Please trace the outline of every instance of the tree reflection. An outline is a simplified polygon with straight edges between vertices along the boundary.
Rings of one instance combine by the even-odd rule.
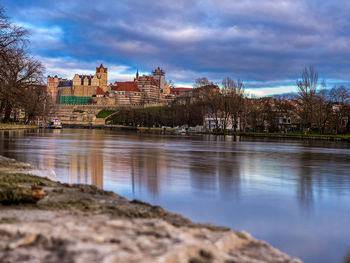
[[[308,210],[309,210],[313,207],[314,199],[313,186],[312,169],[310,166],[310,160],[311,156],[310,153],[304,151],[299,154],[298,171],[297,192],[297,194],[300,204]]]
[[[241,180],[240,175],[239,155],[233,152],[223,152],[223,158],[220,158],[217,168],[219,176],[219,185],[220,193],[223,197],[227,197],[228,194],[233,194],[237,199],[240,195]]]

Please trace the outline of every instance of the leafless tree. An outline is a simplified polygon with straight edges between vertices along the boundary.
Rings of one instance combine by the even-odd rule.
[[[175,84],[174,81],[170,80],[168,80],[167,83],[169,88],[175,88]]]
[[[340,88],[334,87],[332,88],[329,93],[329,97],[332,103],[332,112],[333,110],[332,119],[332,124],[334,131],[337,135],[338,132],[343,132],[345,129],[342,124],[343,119],[347,114],[348,116],[350,99],[350,91],[343,86],[338,87]]]
[[[20,107],[29,103],[37,103],[37,101],[31,101],[28,96],[22,96],[27,93],[34,87],[42,83],[43,69],[41,63],[30,57],[21,49],[15,49],[13,48],[0,55],[0,94],[1,106],[4,112],[4,122],[8,122],[12,111],[15,107]]]
[[[25,115],[24,121],[26,124],[34,122],[36,118],[45,119],[47,114],[50,110],[51,103],[51,99],[47,92],[46,85],[37,85],[26,88],[22,94],[21,103],[21,107],[24,111]]]
[[[238,122],[241,118],[241,114],[244,109],[244,85],[242,81],[238,79],[237,81],[236,81],[228,77],[222,81],[222,88],[221,92],[222,96],[222,106],[221,104],[224,120],[224,131],[231,120],[234,131],[237,131]]]
[[[33,105],[42,101],[40,100],[31,100],[28,94],[34,91],[34,88],[43,83],[43,67],[41,63],[28,55],[25,49],[25,41],[26,31],[22,28],[16,26],[9,22],[4,13],[3,8],[0,8],[0,104],[0,113],[4,116],[3,121],[7,123],[10,119],[11,113],[15,110],[28,108],[28,104],[32,103]]]
[[[329,100],[327,91],[324,85],[324,88],[317,92],[317,94],[314,101],[314,122],[317,126],[318,132],[322,134],[325,133],[327,123],[330,121],[332,113],[332,102]]]
[[[305,67],[302,73],[301,79],[297,80],[297,84],[300,106],[300,117],[303,123],[302,123],[305,128],[311,128],[313,119],[314,112],[314,108],[316,96],[316,92],[318,84],[318,73],[314,69],[314,67],[310,65],[309,67]]]
[[[225,115],[222,110],[223,110],[223,98],[222,94],[221,94],[218,89],[218,92],[203,92],[202,101],[204,111],[204,115],[210,118],[215,120],[215,133],[219,132],[219,130],[223,129],[226,124],[222,123],[224,115]]]
[[[27,43],[26,37],[28,32],[23,28],[15,25],[9,21],[10,20],[6,17],[4,8],[0,6],[0,52],[5,52],[6,48],[16,47],[20,44],[23,45]]]
[[[209,81],[206,77],[201,77],[203,78],[197,78],[195,81],[194,87],[201,87],[209,85],[213,85],[213,82]]]

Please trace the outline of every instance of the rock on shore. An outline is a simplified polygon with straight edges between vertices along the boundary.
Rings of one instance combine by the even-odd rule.
[[[131,201],[111,192],[100,190],[93,186],[61,184],[48,179],[26,174],[32,167],[6,158],[0,158],[0,204],[0,248],[0,262],[125,262],[187,262],[191,263],[228,262],[254,263],[267,262],[291,262],[296,263],[301,261],[294,259],[272,247],[265,242],[256,240],[247,233],[209,224],[197,224],[182,216],[168,212],[158,206],[154,206],[135,200]],[[45,196],[27,198],[38,190],[45,192]]]

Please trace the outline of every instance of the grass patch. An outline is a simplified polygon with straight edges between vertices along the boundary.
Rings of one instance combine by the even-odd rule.
[[[85,111],[84,110],[74,109],[73,112],[76,113],[84,113]]]
[[[102,110],[95,116],[98,118],[106,118],[116,112],[112,110]]]

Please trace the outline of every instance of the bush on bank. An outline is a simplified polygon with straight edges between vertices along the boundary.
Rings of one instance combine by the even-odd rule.
[[[203,120],[202,107],[194,104],[189,105],[178,105],[158,107],[154,107],[139,109],[124,109],[120,110],[115,114],[107,119],[107,123],[111,124],[133,126],[155,127],[164,126],[180,126],[186,124],[192,126],[201,125]]]
[[[112,110],[104,110],[106,109],[102,110],[95,116],[98,118],[105,118],[109,116],[114,113],[116,112]]]

